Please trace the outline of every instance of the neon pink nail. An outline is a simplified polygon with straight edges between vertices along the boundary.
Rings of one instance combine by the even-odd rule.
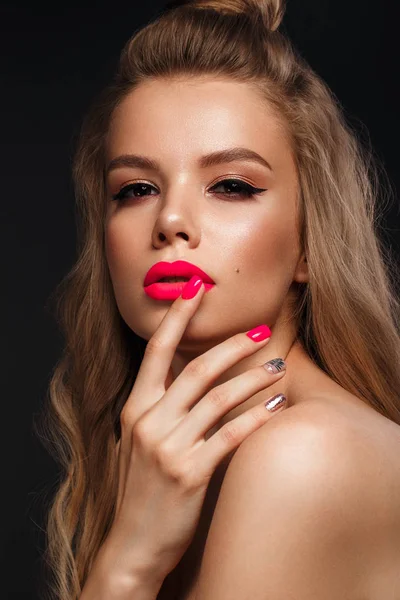
[[[184,299],[190,299],[194,297],[198,292],[201,288],[202,280],[199,276],[195,275],[187,282],[182,291],[181,297]]]
[[[270,328],[266,325],[260,325],[246,333],[247,336],[254,341],[257,342],[263,341],[271,336],[271,332]]]

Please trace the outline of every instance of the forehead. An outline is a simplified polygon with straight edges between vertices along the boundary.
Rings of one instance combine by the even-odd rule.
[[[267,103],[251,85],[226,79],[193,78],[189,79],[157,79],[144,82],[127,95],[115,109],[111,119],[107,142],[107,156],[109,160],[119,154],[128,153],[137,150],[150,156],[163,155],[173,156],[182,162],[214,150],[237,146],[246,146],[263,155],[278,168],[282,163],[292,162],[290,145],[282,122]]]

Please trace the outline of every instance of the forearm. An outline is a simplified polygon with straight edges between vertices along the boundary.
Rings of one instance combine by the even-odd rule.
[[[128,576],[117,573],[112,563],[105,554],[100,552],[95,561],[84,586],[81,594],[78,600],[156,600],[158,594],[163,583],[163,579],[147,573],[138,570],[136,573],[131,572]]]

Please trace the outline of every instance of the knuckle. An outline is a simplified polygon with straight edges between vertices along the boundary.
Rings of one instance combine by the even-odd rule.
[[[133,441],[138,442],[142,445],[149,442],[151,438],[151,425],[147,418],[141,417],[136,421],[132,427],[131,431],[132,439]]]
[[[121,430],[125,432],[130,432],[135,424],[137,418],[134,413],[131,406],[130,408],[130,405],[127,409],[127,405],[125,405],[120,414],[120,420]]]
[[[148,342],[146,346],[145,353],[148,357],[158,352],[162,349],[165,348],[165,344],[160,338],[153,336],[152,336]]]
[[[191,361],[185,368],[186,373],[191,377],[198,378],[206,378],[209,374],[209,369],[205,362],[203,358],[198,358]]]
[[[248,345],[244,339],[242,334],[238,334],[234,336],[233,335],[232,341],[233,343],[236,347],[241,353],[246,352],[247,354],[248,350]]]
[[[169,466],[172,462],[173,456],[173,450],[170,442],[168,439],[164,439],[164,440],[158,443],[155,452],[155,456],[158,462],[161,464]]]
[[[126,408],[124,407],[121,412],[120,415],[120,420],[121,428],[126,429],[131,425],[131,419],[129,414]]]
[[[205,397],[209,403],[213,406],[217,406],[218,407],[226,405],[229,399],[228,395],[224,386],[217,386],[210,391]]]
[[[186,474],[186,470],[180,458],[177,458],[177,450],[173,446],[169,440],[164,440],[163,442],[159,443],[155,451],[155,458],[158,465],[163,472],[173,481],[181,485],[185,485]]]
[[[196,471],[191,460],[187,458],[182,457],[182,452],[178,450],[172,439],[167,438],[160,442],[157,446],[154,453],[156,461],[159,467],[167,476],[167,477],[184,490],[193,490],[196,486]]]
[[[257,427],[262,425],[264,424],[266,419],[265,416],[266,411],[261,412],[260,408],[258,406],[256,410],[251,410],[249,413],[250,418],[254,421]]]
[[[253,382],[255,386],[265,387],[266,373],[268,373],[264,367],[259,368],[257,367],[252,370],[251,376],[252,384]]]
[[[235,445],[239,442],[239,432],[237,427],[231,422],[229,422],[221,427],[221,428],[218,432],[224,443],[229,447]]]
[[[194,467],[190,461],[184,461],[175,472],[175,479],[179,482],[180,486],[186,490],[191,490],[196,488],[198,484],[197,483],[196,471]]]

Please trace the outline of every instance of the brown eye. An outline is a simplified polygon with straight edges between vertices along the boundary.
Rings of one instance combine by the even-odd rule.
[[[256,188],[238,179],[226,179],[219,182],[210,189],[215,193],[230,197],[250,198],[257,194],[268,190],[261,188]],[[112,200],[117,201],[122,203],[131,198],[139,198],[150,195],[145,191],[151,189],[155,190],[155,188],[149,184],[137,182],[125,186],[116,194],[112,196]],[[221,187],[230,190],[227,192],[217,192],[216,190]]]
[[[231,197],[235,197],[236,196],[248,198],[252,197],[256,194],[268,190],[260,188],[256,188],[240,180],[234,179],[226,179],[219,182],[211,188],[217,194],[221,193],[226,196]],[[220,186],[232,191],[226,192],[216,192],[215,190],[219,188]]]
[[[149,184],[138,182],[136,183],[132,183],[125,186],[116,194],[112,196],[112,200],[122,202],[130,198],[138,197],[142,197],[144,195],[148,195],[145,193],[147,188],[151,188],[156,189]],[[134,193],[131,196],[129,193],[130,191]]]

